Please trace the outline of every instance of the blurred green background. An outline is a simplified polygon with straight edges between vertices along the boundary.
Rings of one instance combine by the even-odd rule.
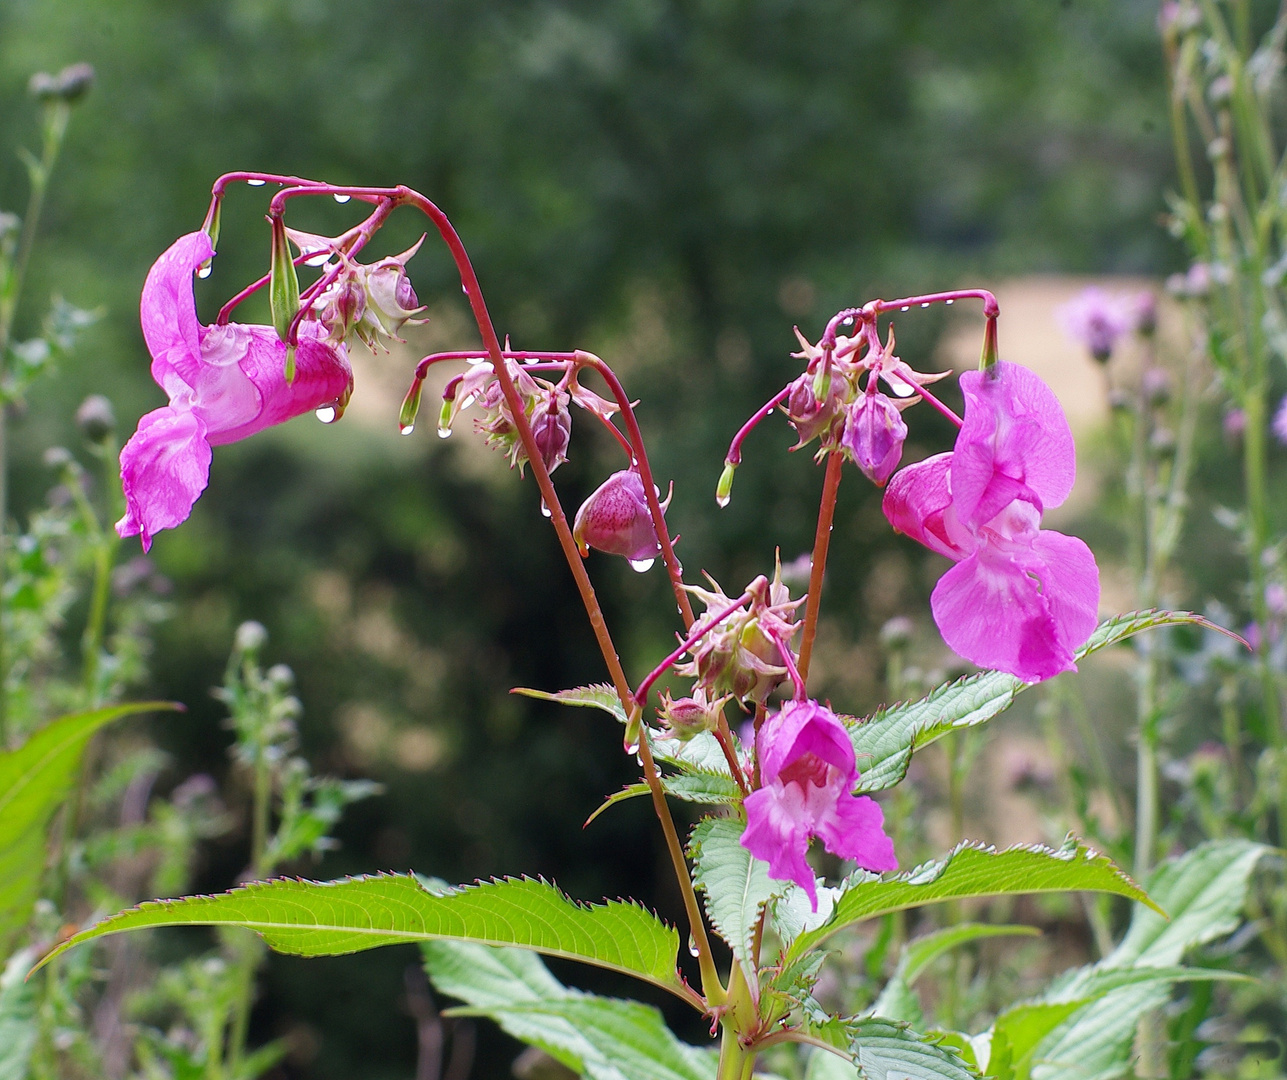
[[[76,440],[70,417],[86,393],[108,394],[125,437],[140,414],[161,404],[137,325],[137,295],[149,264],[177,235],[199,227],[217,174],[251,168],[355,184],[411,184],[446,209],[471,251],[499,329],[522,348],[591,348],[619,369],[639,408],[658,478],[676,481],[671,520],[690,579],[706,568],[731,591],[810,546],[821,476],[807,456],[782,454],[792,437],[780,420],[751,437],[731,508],[718,513],[712,498],[724,451],[739,423],[794,373],[792,323],[815,339],[830,312],[867,299],[1045,272],[1168,273],[1182,257],[1157,223],[1171,167],[1155,6],[1146,0],[604,0],[525,2],[488,0],[3,0],[0,16],[0,147],[33,142],[37,108],[23,90],[31,72],[88,60],[99,81],[73,119],[29,282],[28,334],[51,293],[106,312],[56,378],[40,383],[13,429],[14,514],[26,515],[51,486],[43,451]],[[305,750],[320,769],[381,779],[387,794],[350,810],[337,854],[298,871],[314,877],[407,866],[458,882],[502,872],[552,876],[574,896],[636,895],[677,917],[659,837],[641,800],[579,827],[604,795],[632,779],[615,731],[600,716],[510,697],[515,684],[555,689],[603,678],[602,666],[534,490],[470,443],[467,423],[446,443],[425,422],[410,440],[397,436],[396,400],[419,353],[406,351],[364,362],[351,416],[330,429],[309,418],[216,453],[210,486],[186,526],[158,537],[152,557],[173,584],[174,615],[159,631],[147,693],[186,701],[188,714],[156,724],[155,737],[173,756],[170,785],[196,771],[227,772],[221,710],[212,699],[236,624],[255,617],[271,631],[268,659],[294,667],[305,708]],[[273,959],[255,1024],[261,1038],[294,1030],[293,1076],[410,1075],[415,1029],[401,1002],[406,949],[328,962]],[[853,479],[842,488],[825,610],[835,641],[822,686],[848,712],[880,700],[875,634],[891,614],[924,612],[933,576],[882,521],[877,491]],[[665,577],[591,556],[627,669],[637,677],[668,650],[675,624]],[[266,193],[241,187],[228,198],[215,274],[198,289],[203,316],[267,267]],[[434,317],[424,347],[472,346],[457,280],[441,251],[428,242],[410,271]],[[577,417],[571,460],[556,477],[571,510],[615,467],[615,449]],[[939,312],[899,322],[900,353],[927,366],[945,322]],[[245,863],[244,832],[207,853],[198,888],[225,888]],[[20,163],[0,159],[0,208],[20,211],[27,192]],[[301,207],[295,224],[321,230],[357,220],[351,207]],[[421,230],[409,211],[372,245],[381,254],[406,246]],[[919,414],[913,436],[922,451],[949,445],[947,426]],[[476,1075],[502,1075],[509,1049],[488,1043]],[[581,984],[621,991],[608,977],[578,975]]]

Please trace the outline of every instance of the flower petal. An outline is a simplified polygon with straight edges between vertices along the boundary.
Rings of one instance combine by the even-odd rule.
[[[964,559],[969,550],[948,516],[952,514],[952,490],[948,483],[954,455],[946,453],[933,456],[903,469],[894,475],[887,488],[882,503],[882,510],[894,529],[905,534],[932,550],[954,560]]]
[[[1033,541],[1032,552],[1035,559],[1027,568],[1040,579],[1043,594],[1057,625],[1061,640],[1070,651],[1074,651],[1086,641],[1097,625],[1100,593],[1099,574],[1093,554],[1085,543],[1078,538],[1049,530],[1041,530]]]
[[[784,704],[781,710],[768,718],[761,727],[757,742],[762,775],[766,785],[777,781],[782,771],[807,754],[813,754],[821,761],[835,768],[851,787],[857,776],[853,746],[843,725],[832,711],[813,701],[794,701]]]
[[[898,866],[892,839],[885,832],[883,826],[883,809],[870,797],[844,794],[837,801],[832,813],[818,821],[816,831],[827,850],[842,858],[852,860],[863,869],[875,872],[895,870]]]
[[[1058,506],[1067,498],[1075,479],[1075,445],[1065,415],[1054,393],[1036,374],[1018,365],[1000,362],[990,371],[972,371],[961,374],[960,384],[966,400],[965,419],[955,445],[951,482],[954,503],[961,522],[973,525],[983,524],[1020,493],[1017,487],[1006,492],[997,488],[998,474],[1031,490],[1039,499],[1043,509]]]
[[[121,537],[140,534],[144,551],[150,548],[153,535],[162,529],[171,528],[186,520],[194,503],[207,484],[211,459],[211,450],[203,421],[189,410],[166,406],[146,414],[140,421],[135,433],[122,449],[120,457],[122,482],[128,510],[115,528]]]
[[[175,386],[176,378],[190,387],[194,386],[200,371],[199,327],[193,290],[193,275],[200,264],[214,253],[209,236],[200,230],[180,237],[154,263],[145,280],[140,303],[140,319],[145,340],[152,358],[152,376],[172,399],[179,388]]]
[[[787,788],[767,787],[754,791],[744,801],[748,824],[739,843],[754,856],[769,864],[769,876],[774,879],[795,881],[806,892],[816,913],[817,907],[815,876],[805,857],[810,837],[800,822],[799,808],[790,804],[798,801],[798,789],[793,785]]]
[[[1040,681],[1066,670],[1076,670],[1071,651],[1038,581],[1015,557],[986,546],[948,570],[938,582],[931,596],[932,613],[945,641],[956,653],[980,666],[1005,671],[1027,681]]]

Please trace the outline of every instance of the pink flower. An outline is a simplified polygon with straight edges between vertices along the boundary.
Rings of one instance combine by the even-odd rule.
[[[1280,443],[1287,445],[1287,397],[1284,397],[1275,413],[1272,422],[1272,430]]]
[[[1131,309],[1134,301],[1109,295],[1099,288],[1089,287],[1058,310],[1057,314],[1067,335],[1087,348],[1096,360],[1104,362],[1109,359],[1118,340],[1136,325],[1136,315]]]
[[[311,320],[301,324],[294,383],[285,381],[286,348],[272,327],[231,323],[206,327],[198,323],[192,282],[194,270],[214,254],[210,238],[202,231],[181,236],[154,264],[143,286],[140,323],[152,358],[152,377],[170,397],[169,405],[146,414],[120,454],[122,482],[128,509],[116,528],[121,537],[139,534],[146,552],[156,532],[182,523],[208,482],[212,446],[236,441],[306,412],[329,406],[342,410],[352,389],[352,375],[343,347],[323,344],[324,329]]]
[[[591,548],[625,557],[633,563],[651,563],[661,550],[639,474],[632,470],[622,470],[613,474],[591,494],[578,510],[574,523],[573,535],[583,555]],[[669,502],[669,497],[661,504],[663,512]]]
[[[883,393],[868,390],[849,406],[841,442],[865,475],[879,487],[883,487],[899,464],[908,429],[896,404]]]
[[[1034,682],[1075,668],[1073,654],[1096,627],[1099,592],[1098,570],[1092,554],[1082,540],[1038,527],[1043,509],[1060,505],[1071,491],[1075,476],[1074,442],[1067,421],[1052,391],[1033,373],[1018,365],[999,363],[992,370],[966,372],[959,378],[966,402],[964,423],[952,453],[938,455],[900,471],[886,490],[882,508],[894,528],[958,563],[938,581],[931,598],[933,616],[948,646],[970,661]]]
[[[747,826],[740,843],[755,857],[769,863],[770,878],[793,881],[803,888],[817,911],[815,876],[805,857],[811,837],[819,836],[827,850],[870,871],[884,871],[898,868],[892,841],[883,831],[883,811],[870,797],[851,795],[858,777],[853,746],[843,725],[830,710],[813,701],[791,701],[764,722],[756,739],[763,786],[746,797]]]

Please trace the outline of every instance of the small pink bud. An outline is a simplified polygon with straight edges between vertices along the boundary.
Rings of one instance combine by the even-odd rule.
[[[663,693],[659,716],[672,735],[685,743],[705,731],[713,730],[718,726],[724,705],[731,699],[727,696],[709,702],[704,690],[698,687],[692,696],[672,700],[667,693]]]
[[[610,554],[620,555],[633,562],[641,563],[655,559],[660,548],[639,473],[624,469],[613,474],[591,494],[579,509],[575,519],[573,535],[583,555],[591,548]]]
[[[849,408],[842,438],[842,445],[867,477],[879,487],[883,487],[899,464],[908,429],[897,407],[885,394],[877,392],[863,393]]]
[[[560,401],[566,395],[552,394],[548,407],[539,407],[531,422],[533,438],[548,472],[552,473],[560,464],[567,460],[566,453],[570,439],[571,419],[566,400]]]

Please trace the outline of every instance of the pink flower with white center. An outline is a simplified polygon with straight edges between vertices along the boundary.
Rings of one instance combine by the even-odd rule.
[[[1067,335],[1087,348],[1097,361],[1106,362],[1110,357],[1119,339],[1136,326],[1136,315],[1132,308],[1135,301],[1109,295],[1097,287],[1089,287],[1068,303],[1059,308],[1057,314]]]
[[[326,407],[342,410],[352,390],[352,374],[343,347],[324,344],[325,329],[311,320],[300,324],[294,382],[285,380],[286,349],[273,327],[232,323],[207,327],[197,321],[192,274],[215,253],[209,237],[202,231],[180,237],[153,265],[144,284],[141,301],[141,325],[152,360],[152,377],[170,397],[170,403],[145,415],[119,455],[127,511],[116,527],[120,536],[140,535],[145,552],[156,532],[184,522],[208,481],[212,446],[233,442],[304,413]]]
[[[908,428],[894,402],[885,394],[869,389],[848,407],[841,443],[865,475],[879,487],[883,487],[900,463],[904,443],[908,434]]]
[[[592,548],[610,554],[623,556],[634,564],[652,563],[661,550],[640,475],[632,470],[622,470],[613,474],[589,496],[579,509],[574,521],[573,536],[583,556]],[[669,503],[669,497],[660,504],[664,512]]]
[[[960,380],[966,403],[964,421],[953,452],[935,456],[898,472],[886,490],[882,509],[894,528],[958,563],[941,577],[931,596],[932,613],[946,643],[960,655],[981,666],[1004,670],[1026,681],[1038,681],[1075,668],[1073,653],[1096,628],[1099,593],[1098,570],[1092,553],[1081,540],[1039,527],[1043,509],[1060,505],[1070,493],[1076,473],[1073,437],[1057,398],[1041,379],[1023,367],[1003,362],[988,370],[963,373]]]
[[[898,868],[892,841],[883,830],[883,811],[872,798],[851,795],[858,778],[854,750],[845,728],[832,711],[812,700],[791,701],[765,720],[756,739],[763,786],[744,799],[748,822],[740,842],[753,856],[768,863],[770,878],[793,881],[806,891],[814,911],[818,910],[815,876],[805,857],[811,837],[819,836],[827,850],[844,859],[852,860],[865,870],[879,872]]]

